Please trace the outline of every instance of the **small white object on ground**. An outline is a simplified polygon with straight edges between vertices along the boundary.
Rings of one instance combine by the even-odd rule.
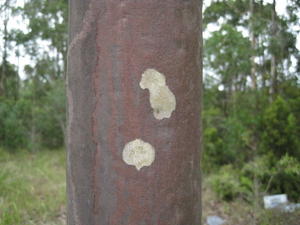
[[[276,195],[264,196],[264,205],[265,209],[270,209],[277,208],[284,212],[293,212],[297,209],[300,208],[300,203],[288,203],[288,199],[286,194],[279,194],[281,195]]]
[[[206,223],[208,224],[206,225],[221,225],[225,223],[225,219],[224,221],[221,217],[217,216],[208,216],[207,219]]]
[[[265,196],[263,197],[264,203],[265,210],[266,209],[268,209],[280,207],[280,206],[285,205],[288,203],[287,196],[286,194],[281,194],[277,195],[273,195]]]
[[[297,209],[300,208],[300,203],[294,204],[296,203],[292,203],[290,204],[289,204],[285,206],[282,208],[284,212],[293,212]]]

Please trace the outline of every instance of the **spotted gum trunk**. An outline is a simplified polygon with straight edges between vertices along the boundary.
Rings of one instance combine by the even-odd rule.
[[[200,148],[201,144],[201,88],[202,82],[201,45],[201,1],[195,0],[71,0],[70,4],[70,20],[67,87],[68,103],[68,225],[200,225],[201,216]]]

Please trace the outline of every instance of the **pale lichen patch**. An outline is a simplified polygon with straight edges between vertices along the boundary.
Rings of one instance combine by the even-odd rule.
[[[152,145],[140,139],[136,139],[126,144],[123,150],[122,157],[125,163],[129,165],[135,166],[137,170],[139,170],[143,167],[146,166],[150,166],[153,162],[155,158],[155,151]]]
[[[150,103],[153,110],[153,113],[155,118],[160,120],[166,118],[170,118],[173,111],[175,110],[176,106],[176,100],[174,95],[166,84],[166,80],[165,75],[161,73],[154,69],[147,69],[142,75],[142,77],[140,83],[140,87],[143,89],[148,89],[150,93]]]

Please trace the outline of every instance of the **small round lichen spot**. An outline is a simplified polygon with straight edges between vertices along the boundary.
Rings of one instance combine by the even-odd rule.
[[[152,145],[140,139],[136,139],[127,143],[125,146],[123,150],[122,157],[124,162],[129,165],[135,166],[137,170],[141,170],[140,169],[145,166],[150,166],[153,162],[155,158],[155,151]]]
[[[164,74],[161,73],[154,69],[147,69],[142,75],[142,77],[140,83],[140,87],[143,89],[148,89],[150,93],[150,103],[153,110],[154,117],[159,120],[166,118],[170,118],[173,111],[175,110],[176,106],[176,100],[175,96],[169,88],[166,83],[166,79]]]

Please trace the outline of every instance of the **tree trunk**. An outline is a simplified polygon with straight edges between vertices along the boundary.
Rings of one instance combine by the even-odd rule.
[[[257,89],[257,85],[256,70],[255,56],[256,44],[256,38],[254,28],[254,0],[249,0],[250,5],[250,16],[249,31],[251,39],[251,46],[252,50],[251,61],[251,73],[252,87],[255,91]]]
[[[9,18],[8,13],[10,0],[6,0],[4,4],[4,10],[3,8],[4,13],[3,26],[4,27],[3,34],[3,50],[1,70],[0,81],[0,96],[4,96],[6,94],[5,85],[6,75],[7,57],[8,33],[7,26]]]
[[[69,62],[67,82],[68,102],[68,225],[197,225],[201,223],[201,193],[200,170],[201,121],[200,115],[201,105],[202,69],[201,1],[195,0],[182,1],[176,0],[149,0],[127,1],[103,0],[71,0],[70,5],[70,41],[68,57]]]
[[[270,94],[272,99],[274,100],[277,93],[277,80],[278,80],[277,76],[276,59],[275,53],[273,51],[271,58],[271,66],[270,70],[271,76],[271,83]],[[272,13],[272,38],[276,38],[275,37],[277,33],[276,13],[276,0],[273,0],[272,8],[273,6]]]

